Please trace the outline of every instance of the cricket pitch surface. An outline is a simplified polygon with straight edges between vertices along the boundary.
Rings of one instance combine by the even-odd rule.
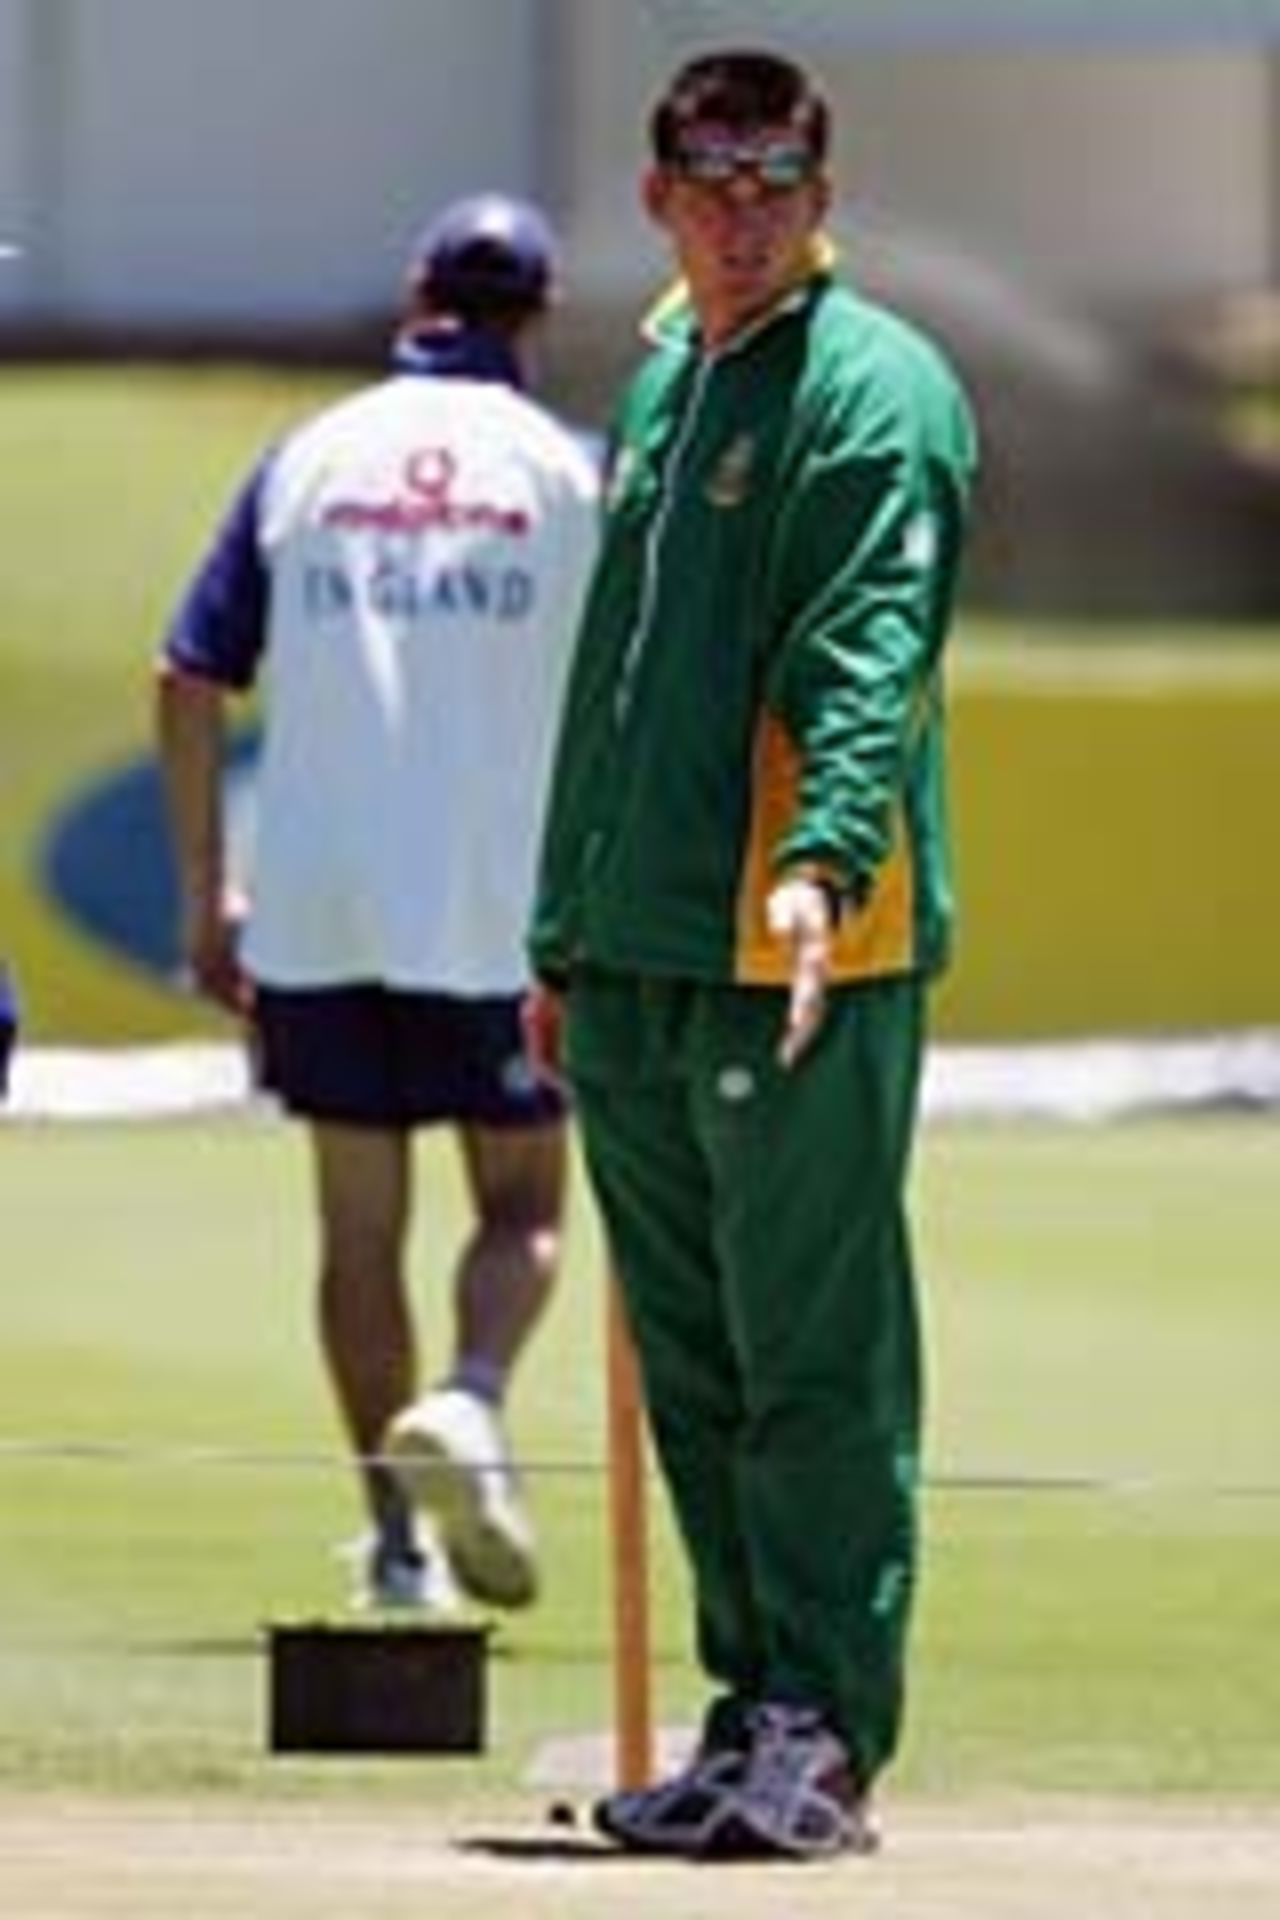
[[[17,1920],[341,1920],[460,1920],[505,1913],[517,1920],[705,1920],[900,1920],[1275,1920],[1280,1912],[1280,1809],[1265,1800],[1220,1806],[1200,1799],[1096,1799],[1039,1795],[885,1803],[886,1842],[879,1855],[819,1865],[700,1865],[628,1859],[597,1844],[581,1804],[574,1824],[553,1824],[528,1795],[422,1811],[346,1800],[125,1799],[9,1793],[0,1798],[0,1879],[4,1912]]]

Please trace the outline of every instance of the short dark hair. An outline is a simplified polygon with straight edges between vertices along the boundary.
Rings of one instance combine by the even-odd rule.
[[[675,76],[651,113],[649,132],[653,156],[662,165],[676,160],[684,134],[690,127],[710,120],[740,132],[768,125],[786,125],[803,138],[816,161],[825,160],[829,143],[830,115],[825,95],[802,69],[777,54],[751,50],[733,50],[699,56],[686,64]]]

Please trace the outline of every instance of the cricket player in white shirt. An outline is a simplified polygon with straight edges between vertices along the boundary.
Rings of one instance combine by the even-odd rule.
[[[534,1534],[505,1438],[501,1411],[512,1368],[545,1307],[558,1265],[566,1166],[562,1097],[528,1071],[519,1031],[524,935],[554,723],[596,533],[596,472],[578,440],[529,396],[537,337],[554,295],[557,250],[546,220],[532,205],[490,193],[447,207],[414,249],[390,375],[306,422],[266,455],[234,503],[165,637],[158,670],[157,723],[178,874],[184,954],[198,989],[250,1022],[264,1084],[307,1123],[314,1151],[320,1233],[319,1320],[322,1346],[359,1471],[371,1528],[361,1559],[362,1596],[373,1606],[448,1607],[459,1589],[493,1606],[524,1606],[538,1591]],[[431,1390],[420,1393],[407,1262],[414,1128],[442,1122],[456,1127],[475,1219],[454,1264],[455,1353]],[[238,899],[229,870],[221,791],[227,700],[261,682],[265,695],[252,882]]]

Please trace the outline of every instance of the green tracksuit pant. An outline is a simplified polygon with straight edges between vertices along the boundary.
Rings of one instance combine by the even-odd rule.
[[[795,1068],[784,1072],[774,1060],[786,1002],[780,990],[648,981],[583,971],[570,986],[566,1053],[589,1170],[625,1294],[654,1440],[692,1568],[700,1658],[707,1673],[744,1706],[764,1698],[818,1706],[844,1738],[868,1782],[893,1754],[901,1724],[905,1643],[915,1564],[921,1368],[915,1289],[903,1200],[922,1052],[924,984],[908,977],[833,990],[820,1036]]]

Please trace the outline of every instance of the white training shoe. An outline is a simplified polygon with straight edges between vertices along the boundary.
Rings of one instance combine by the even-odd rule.
[[[501,1423],[495,1410],[475,1395],[461,1388],[445,1387],[426,1394],[392,1419],[382,1446],[401,1487],[409,1499],[432,1516],[453,1569],[465,1590],[478,1600],[506,1608],[527,1606],[537,1595],[537,1569],[532,1526],[520,1498]]]
[[[416,1612],[445,1618],[461,1611],[462,1599],[445,1554],[438,1549],[393,1546],[370,1533],[338,1549],[342,1558],[354,1563],[355,1579],[351,1601],[353,1608],[361,1613]]]

